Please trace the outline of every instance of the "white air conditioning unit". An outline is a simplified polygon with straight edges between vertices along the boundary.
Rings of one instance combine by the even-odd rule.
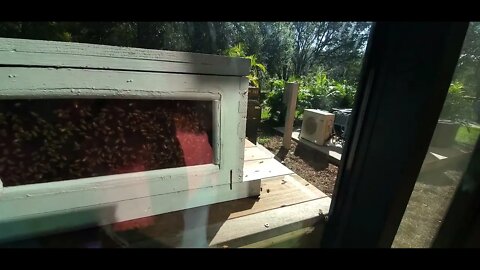
[[[300,138],[310,141],[318,145],[324,145],[331,135],[333,127],[335,115],[326,111],[315,109],[305,109],[303,116],[302,128],[301,129]]]

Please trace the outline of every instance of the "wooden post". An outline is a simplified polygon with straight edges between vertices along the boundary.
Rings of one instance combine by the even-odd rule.
[[[247,109],[246,132],[246,136],[248,140],[254,144],[257,142],[258,130],[261,120],[260,92],[260,89],[256,87],[248,87],[248,105]]]
[[[290,149],[291,143],[291,136],[292,136],[294,120],[296,108],[296,104],[298,92],[298,83],[287,83],[285,87],[285,92],[287,110],[286,111],[285,122],[283,142],[283,147],[286,149]]]

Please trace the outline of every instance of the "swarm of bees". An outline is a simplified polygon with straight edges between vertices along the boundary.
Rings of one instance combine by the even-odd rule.
[[[56,100],[0,100],[0,178],[5,186],[12,186],[132,172],[185,166],[183,152],[175,134],[178,129],[194,133],[205,132],[211,137],[212,116],[210,102],[157,100],[89,100],[85,99],[71,100],[60,99]]]

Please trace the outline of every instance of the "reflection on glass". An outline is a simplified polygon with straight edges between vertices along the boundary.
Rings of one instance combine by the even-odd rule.
[[[4,186],[12,186],[99,176],[161,169],[212,163],[212,128],[211,102],[201,101],[172,101],[158,100],[154,101],[136,100],[93,100],[54,99],[50,100],[0,100],[0,176]],[[202,153],[202,159],[196,158],[195,153]]]
[[[426,248],[431,246],[443,220],[469,161],[471,153],[480,133],[480,89],[480,77],[474,75],[480,75],[480,53],[477,45],[480,45],[480,23],[471,23],[469,28],[453,79],[428,151],[423,163],[421,170],[395,238],[392,247],[419,247]]]
[[[311,224],[315,220],[321,220],[319,209],[326,215],[338,170],[333,164],[319,170],[318,155],[297,155],[291,150],[283,164],[273,161],[281,146],[279,136],[264,131],[271,130],[278,125],[273,122],[258,134],[269,135],[257,140],[266,147],[236,140],[238,145],[223,148],[223,143],[237,137],[241,125],[229,117],[240,112],[238,106],[226,106],[212,114],[212,102],[117,100],[0,100],[0,133],[0,165],[0,176],[7,187],[96,176],[188,166],[182,170],[186,178],[183,194],[173,187],[168,199],[162,200],[150,193],[150,185],[142,185],[142,204],[150,207],[139,208],[137,203],[122,201],[122,206],[136,213],[149,213],[150,208],[187,209],[180,211],[148,216],[100,226],[69,232],[56,231],[18,243],[10,242],[5,246],[62,247],[265,247],[316,247],[322,232],[322,222]],[[251,86],[258,86],[259,95],[267,93],[261,117],[283,123],[285,115],[282,100],[285,84],[291,78],[297,78],[302,85],[297,104],[297,118],[301,121],[303,109],[313,108],[339,112],[335,127],[335,138],[330,142],[338,150],[344,142],[348,117],[353,103],[361,65],[371,26],[370,22],[196,22],[113,22],[97,24],[51,22],[43,24],[24,22],[0,22],[0,36],[30,39],[60,39],[66,41],[206,53],[251,58],[252,66],[248,78]],[[222,160],[230,161],[220,164],[216,159],[215,164],[230,172],[230,177],[217,178],[211,175],[199,175],[189,166],[212,163],[212,139],[222,150]],[[244,175],[250,179],[239,185],[234,177],[238,172],[229,168],[231,161],[244,158],[232,155],[237,146],[245,151]],[[212,136],[212,116],[223,123],[227,122],[236,128],[223,129],[220,137],[218,122]],[[221,203],[212,203],[193,208],[191,202],[222,201],[238,197],[243,198]],[[72,220],[84,218],[90,209],[84,212],[69,211]],[[284,179],[276,174],[287,167],[293,170]],[[46,222],[58,224],[51,216],[41,215]],[[262,180],[262,192],[259,199],[255,190]],[[157,52],[142,51],[142,59],[150,54],[157,56]],[[118,215],[118,209],[108,209],[108,215]],[[213,186],[202,189],[198,188],[202,182]],[[262,220],[252,225],[244,220]],[[36,164],[30,169],[22,170],[27,164]],[[247,190],[256,197],[246,198]],[[1,146],[8,150],[3,155]],[[45,29],[40,32],[29,29]]]

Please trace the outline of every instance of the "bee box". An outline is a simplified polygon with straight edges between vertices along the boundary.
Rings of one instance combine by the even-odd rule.
[[[212,55],[85,44],[0,38],[0,241],[125,221],[205,205],[257,195],[260,191],[260,181],[243,182],[243,162],[248,81],[245,77],[250,70],[249,60]]]

